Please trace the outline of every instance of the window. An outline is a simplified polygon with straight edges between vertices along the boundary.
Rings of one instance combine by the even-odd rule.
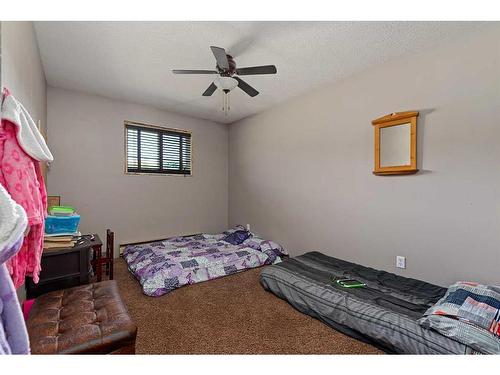
[[[184,131],[150,126],[129,122],[125,122],[126,173],[176,174],[183,175],[191,175],[191,133]]]

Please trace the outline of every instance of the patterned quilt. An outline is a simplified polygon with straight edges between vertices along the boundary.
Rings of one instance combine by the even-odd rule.
[[[241,243],[236,245],[223,240],[231,233],[242,228],[238,227],[223,233],[214,235],[206,234],[170,238],[166,240],[138,245],[130,245],[126,247],[123,254],[129,269],[139,281],[145,294],[149,296],[160,296],[182,286],[209,280],[232,274],[247,269],[281,262],[281,255],[287,254],[281,246],[271,241],[267,241],[249,232],[249,237]]]

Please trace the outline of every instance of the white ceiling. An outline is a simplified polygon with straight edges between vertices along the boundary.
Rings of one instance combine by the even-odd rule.
[[[151,105],[166,110],[225,123],[229,123],[270,108],[287,99],[302,94],[311,89],[340,79],[399,56],[413,54],[484,27],[485,23],[467,22],[35,22],[35,28],[48,85]],[[216,64],[209,45],[224,47],[234,57],[238,67],[273,64],[277,65],[278,75],[247,76],[242,77],[261,93],[253,99],[237,88],[231,94],[231,110],[227,118],[222,111],[222,95],[219,90],[211,97],[202,97],[202,93],[210,84],[214,77],[209,75],[173,75],[171,69],[213,69]]]

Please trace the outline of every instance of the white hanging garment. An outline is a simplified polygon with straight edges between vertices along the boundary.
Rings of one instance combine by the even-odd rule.
[[[34,159],[43,162],[53,162],[53,157],[44,139],[35,123],[29,113],[20,102],[17,101],[8,91],[4,98],[2,105],[1,118],[9,121],[18,127],[17,134],[17,139],[20,145],[26,153]]]

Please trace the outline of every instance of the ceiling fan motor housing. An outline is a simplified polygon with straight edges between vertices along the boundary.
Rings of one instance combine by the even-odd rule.
[[[236,74],[236,63],[231,55],[226,55],[228,61],[229,69],[224,69],[220,67],[217,64],[216,68],[220,74],[222,76],[226,76],[230,77]]]

